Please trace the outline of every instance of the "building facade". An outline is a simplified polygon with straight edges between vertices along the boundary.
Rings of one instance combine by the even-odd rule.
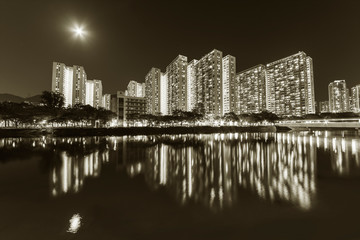
[[[66,66],[64,63],[54,62],[53,61],[52,78],[52,91],[57,93],[61,93],[64,97],[65,102],[65,106],[72,106],[72,97],[73,75],[73,69],[74,68]]]
[[[223,105],[223,114],[231,112],[236,113],[240,112],[239,111],[239,93],[238,88],[239,86],[236,81],[236,59],[234,56],[228,55],[222,59],[222,83],[223,81],[222,87],[223,93],[222,91]]]
[[[237,74],[237,80],[238,88],[237,93],[239,97],[238,106],[239,111],[238,114],[244,114],[259,113],[266,110],[266,69],[264,65],[258,65],[243,71]]]
[[[102,90],[102,81],[100,80],[87,80],[86,83],[86,104],[96,108],[103,107]]]
[[[87,78],[86,73],[83,67],[74,65],[73,67],[67,66],[63,63],[53,62],[52,77],[52,91],[63,94],[65,102],[66,107],[75,105],[76,104],[86,104],[86,82]]]
[[[138,97],[126,96],[124,92],[120,91],[118,91],[116,95],[114,94],[111,99],[111,106],[112,104],[111,111],[112,111],[117,114],[118,119],[120,122],[120,124],[123,124],[134,116],[136,116],[137,119],[139,115],[147,114],[146,113],[146,99],[143,97]]]
[[[160,69],[156,68],[152,68],[148,73],[145,78],[145,89],[146,95],[145,93],[146,103],[146,112],[149,114],[157,115],[157,114],[161,113],[161,100],[160,96],[161,86],[161,73]]]
[[[152,114],[172,115],[175,110],[190,111],[194,110],[213,117],[222,116],[226,113],[233,112],[237,114],[248,113],[258,113],[267,110],[281,116],[302,116],[308,114],[315,114],[316,110],[312,59],[303,52],[298,53],[265,65],[258,65],[236,74],[236,58],[230,55],[224,57],[221,51],[215,49],[198,60],[195,59],[188,63],[187,57],[179,55],[167,66],[165,74],[155,67],[151,69],[145,78],[145,92],[147,113]]]
[[[267,74],[266,81],[267,109],[276,114],[282,116],[300,116],[308,114],[315,114],[315,100],[314,85],[313,72],[312,59],[303,52],[298,53],[290,56],[273,62],[266,65],[266,70]]]
[[[188,63],[187,68],[187,111],[191,111],[195,108],[196,102],[196,68],[195,68],[198,61],[198,60],[195,59]]]
[[[72,93],[73,93],[72,99],[73,105],[77,104],[81,104],[82,105],[86,104],[86,86],[87,76],[85,71],[83,67],[74,65],[73,68],[73,89]]]
[[[347,89],[346,82],[345,80],[336,80],[332,82],[328,85],[329,103],[330,112],[337,113],[345,112],[349,111],[349,90]]]
[[[111,96],[110,94],[104,94],[102,97],[102,105],[104,109],[109,110],[110,110],[110,106]]]
[[[176,110],[187,111],[187,57],[185,56],[179,55],[168,65],[166,69],[167,81],[167,101],[168,109],[167,107],[168,114],[172,114]]]
[[[145,97],[145,83],[139,83],[133,80],[131,80],[128,85],[127,87],[127,91],[126,95],[132,97]]]
[[[351,110],[354,112],[359,113],[360,111],[360,84],[353,87],[351,89]]]
[[[319,112],[322,113],[329,113],[330,111],[329,105],[329,101],[320,101],[319,104]]]
[[[223,106],[222,85],[223,87],[222,78],[222,52],[215,49],[200,59],[196,65],[195,70],[196,77],[195,90],[196,93],[195,98],[195,108],[207,115],[214,116],[223,116]]]
[[[168,77],[167,73],[161,73],[160,80],[160,111],[161,115],[166,115],[170,114],[168,112]]]

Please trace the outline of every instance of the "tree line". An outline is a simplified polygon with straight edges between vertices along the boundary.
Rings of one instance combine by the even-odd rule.
[[[128,123],[133,123],[141,121],[147,121],[150,126],[155,126],[163,124],[170,125],[174,124],[178,125],[182,125],[187,122],[190,125],[196,125],[197,122],[215,121],[222,122],[226,124],[232,122],[245,123],[261,123],[263,122],[274,123],[281,120],[304,120],[308,119],[310,120],[319,119],[354,118],[358,118],[359,114],[351,112],[337,113],[328,113],[310,114],[302,116],[292,116],[282,117],[268,111],[263,111],[259,113],[241,114],[238,115],[232,112],[224,114],[221,118],[220,116],[212,117],[208,116],[195,109],[192,111],[185,111],[177,110],[171,115],[162,115],[159,113],[155,115],[147,114],[132,114],[127,116]]]
[[[139,121],[147,121],[149,126],[157,126],[163,124],[170,125],[174,124],[179,125],[189,124],[190,125],[197,125],[197,123],[212,122],[223,122],[227,124],[231,122],[242,122],[255,123],[262,122],[266,121],[272,123],[280,119],[278,116],[270,112],[266,111],[260,113],[236,115],[236,114],[232,112],[224,114],[222,117],[218,116],[212,117],[213,116],[208,116],[195,108],[193,111],[187,111],[175,110],[172,115],[164,115],[158,114],[154,115],[148,114],[132,114],[127,116],[128,123],[133,123]]]
[[[3,121],[4,127],[30,127],[48,125],[60,127],[77,126],[81,127],[90,126],[94,127],[97,121],[101,127],[105,125],[117,115],[103,108],[98,109],[87,105],[76,104],[71,107],[64,107],[65,102],[63,94],[48,91],[44,91],[41,96],[41,103],[37,105],[26,102],[19,103],[9,102],[4,102],[0,103],[0,121]]]
[[[4,127],[35,127],[47,125],[54,127],[94,127],[97,121],[100,126],[104,126],[110,121],[116,117],[116,114],[109,110],[102,108],[95,108],[88,105],[75,104],[73,107],[64,107],[65,103],[63,94],[48,91],[44,91],[41,96],[41,103],[37,105],[25,102],[20,103],[8,102],[4,102],[0,103],[0,127],[2,122]],[[280,117],[275,114],[268,111],[264,111],[260,113],[242,114],[238,115],[232,112],[228,113],[221,117],[217,116],[215,117],[207,116],[204,112],[204,108],[201,104],[192,111],[184,111],[178,110],[174,111],[172,115],[161,115],[160,113],[155,115],[147,114],[132,114],[127,116],[127,120],[130,125],[136,122],[146,121],[148,126],[161,126],[162,124],[169,125],[197,125],[197,124],[211,121],[214,122],[218,121],[227,124],[231,122],[245,123],[257,123],[264,122],[273,123],[279,120],[323,119],[332,118],[356,118],[360,115],[352,112],[344,113],[331,113],[311,114],[300,117],[296,116],[284,117]]]

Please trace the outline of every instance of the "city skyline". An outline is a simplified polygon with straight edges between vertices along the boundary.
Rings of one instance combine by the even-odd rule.
[[[205,115],[222,116],[227,113],[243,114],[260,113],[267,110],[280,116],[303,116],[309,114],[332,112],[333,113],[352,112],[359,113],[360,91],[360,84],[347,89],[345,80],[336,80],[330,83],[328,88],[329,101],[315,101],[313,69],[312,58],[302,51],[270,63],[257,65],[240,72],[236,72],[236,57],[229,55],[223,57],[222,51],[214,49],[199,59],[194,59],[189,62],[187,56],[179,55],[166,67],[164,74],[159,68],[152,67],[145,77],[145,82],[138,82],[134,80],[130,80],[125,91],[119,91],[115,94],[102,93],[102,80],[88,80],[84,67],[75,65],[71,67],[59,62],[53,62],[52,85],[52,91],[64,94],[65,106],[71,106],[78,103],[91,105],[96,108],[103,107],[116,113],[123,112],[122,108],[127,109],[134,114],[173,115],[175,110],[188,111],[200,111],[199,106],[203,106]],[[145,110],[136,103],[132,105],[127,105],[131,98],[143,98]],[[120,118],[126,120],[127,114]]]
[[[243,2],[241,7],[229,2],[213,5],[196,2],[188,8],[186,2],[172,6],[161,1],[147,2],[127,2],[107,4],[91,2],[63,2],[51,3],[43,1],[31,3],[32,11],[28,12],[30,2],[23,1],[11,2],[0,2],[1,19],[0,23],[3,30],[1,49],[2,55],[7,57],[0,60],[0,86],[1,92],[24,96],[34,95],[50,88],[49,79],[52,75],[46,70],[53,60],[74,64],[80,64],[85,67],[90,75],[103,80],[105,92],[115,93],[115,89],[124,89],[131,79],[142,82],[143,77],[151,66],[166,66],[178,53],[193,59],[214,48],[222,50],[224,56],[230,54],[236,57],[236,70],[245,70],[262,63],[271,62],[301,50],[313,58],[314,64],[315,95],[317,100],[322,101],[329,97],[321,89],[336,79],[345,79],[350,87],[359,83],[356,64],[359,47],[357,43],[360,37],[356,30],[360,23],[358,15],[359,5],[356,1],[319,1],[315,3],[307,1],[300,5],[288,5],[282,1],[262,2],[252,3],[248,1]],[[87,39],[73,39],[67,28],[74,22],[82,23],[88,32]],[[211,18],[207,12],[228,12],[229,18]],[[157,14],[153,15],[148,14],[158,8]],[[236,14],[240,9],[244,9],[243,14]],[[184,12],[187,16],[186,20],[181,17]],[[166,30],[167,34],[158,34]],[[18,66],[23,70],[17,72]],[[170,19],[168,23],[162,19]],[[283,19],[292,19],[284,22]]]
[[[103,80],[98,80],[96,79],[92,80],[88,80],[86,75],[85,68],[79,65],[68,66],[63,63],[57,62],[52,62],[53,64],[52,83],[50,89],[51,91],[60,92],[57,90],[55,90],[54,74],[55,74],[54,69],[55,69],[54,64],[59,64],[63,65],[64,71],[65,72],[61,74],[73,75],[73,69],[78,69],[75,72],[81,71],[85,73],[84,80],[85,84],[79,84],[85,86],[80,89],[84,88],[83,91],[88,92],[88,83],[91,84],[95,81],[95,83],[99,81],[101,86]],[[146,94],[145,87],[146,77],[141,80],[128,80],[127,84],[125,88],[125,95],[133,96],[138,97],[145,97],[145,92]],[[252,70],[257,71],[257,68],[262,69],[262,68],[266,69],[265,65],[261,63],[239,72],[235,70],[234,71],[236,78],[239,78],[239,75],[246,73]],[[351,98],[352,94],[358,94],[358,90],[354,90],[359,87],[359,83],[355,83],[355,85],[348,88],[348,101],[349,101],[347,109],[350,111]],[[86,100],[80,99],[82,100],[76,99],[74,104],[78,103],[85,104],[96,105],[100,106],[103,105],[104,100],[97,100],[98,104],[93,103],[89,103],[86,97],[82,97]],[[187,109],[193,108],[195,104],[192,99],[186,99],[185,104],[183,107],[184,111]],[[193,90],[191,89],[193,86],[189,85],[189,81],[186,85],[186,94],[189,96],[194,94],[195,86]],[[194,67],[191,65],[195,65],[199,61],[196,59],[192,59],[187,66],[187,70],[191,74],[191,70],[189,70],[189,67]],[[237,79],[236,81],[232,80],[230,83],[232,87],[238,87],[241,85],[241,80]],[[236,111],[225,111],[228,112],[234,112],[241,111],[242,106],[234,107],[227,106],[229,110],[231,109]],[[329,100],[328,94],[326,100],[310,99],[313,101],[318,102],[312,104],[314,109],[316,104],[322,102]],[[160,77],[165,78],[161,81],[168,80],[167,74],[161,72],[161,67],[159,68],[151,67],[159,70],[163,76]],[[233,58],[235,64],[237,58],[229,54],[223,57],[223,61],[229,57]],[[283,57],[282,59],[276,60],[271,63],[277,62],[283,59],[287,59],[293,55],[297,55],[298,54],[293,54],[288,57]],[[181,57],[185,57],[187,62],[187,57],[179,54],[173,61],[177,60],[177,58]],[[222,108],[225,108],[226,104],[230,104],[230,100],[228,98],[227,103],[223,103]],[[71,89],[65,89],[63,93],[66,97],[66,91],[73,91],[71,87]],[[162,98],[162,100],[167,100],[169,96],[169,92],[165,92],[168,96],[166,98]],[[168,66],[163,69],[167,70],[173,63],[172,61]],[[119,90],[111,90],[116,92],[114,93],[108,93],[111,94],[116,94]],[[71,102],[74,97],[75,100],[75,93],[72,94]],[[241,102],[247,101],[242,99],[235,100]],[[313,68],[312,63],[312,58],[309,57],[311,62],[311,69]],[[69,105],[68,104],[65,96],[65,105]],[[186,78],[190,78],[192,76],[187,74]],[[339,80],[332,80],[329,84],[334,82]],[[79,83],[84,81],[78,79]],[[236,69],[236,63],[235,66],[231,68]],[[223,78],[225,78],[224,71],[223,74]],[[258,109],[267,109],[263,107]],[[267,98],[264,102],[269,101]],[[224,62],[222,67],[225,67]],[[227,83],[223,83],[222,88],[225,84]],[[314,92],[317,89],[314,87]],[[102,85],[100,88],[102,92]],[[165,108],[167,109],[170,107],[168,106]],[[301,50],[299,53],[303,53]],[[353,104],[358,104],[357,102]],[[309,112],[314,112],[313,110]],[[237,83],[239,86],[236,86]],[[136,86],[133,84],[137,84]],[[230,91],[232,90],[230,87]],[[234,96],[231,98],[235,98]],[[166,113],[168,113],[167,111],[166,109]],[[231,94],[234,95],[234,93]],[[107,95],[109,94],[104,94]],[[314,81],[314,77],[313,78]]]
[[[64,94],[66,107],[79,103],[84,104],[77,95],[85,90],[83,98],[85,103],[97,108],[102,107],[117,113],[124,101],[124,108],[127,108],[126,100],[132,97],[144,99],[146,113],[156,115],[173,115],[175,110],[188,111],[199,110],[199,104],[203,104],[205,115],[222,116],[227,113],[244,114],[260,113],[266,110],[280,116],[303,116],[308,114],[327,113],[360,112],[360,84],[347,88],[345,80],[335,80],[328,85],[328,101],[315,101],[313,69],[312,58],[302,51],[267,64],[260,64],[240,72],[236,72],[236,57],[229,55],[223,57],[222,52],[215,49],[199,59],[188,60],[187,56],[179,55],[166,67],[164,73],[158,68],[153,67],[145,77],[145,82],[138,82],[134,80],[130,80],[125,91],[119,91],[115,94],[102,94],[102,80],[88,80],[84,67],[75,65],[71,67],[59,62],[53,62],[52,83],[52,91]],[[143,114],[143,109],[136,104],[130,106],[132,113]],[[124,92],[120,95],[128,98],[119,99],[119,92]],[[127,113],[121,118],[126,119]]]
[[[198,59],[194,59],[189,62],[187,56],[179,55],[166,67],[164,74],[159,68],[152,67],[145,77],[145,95],[147,103],[147,113],[155,115],[173,115],[175,110],[186,111],[197,111],[209,116],[222,116],[227,113],[244,114],[260,113],[266,110],[280,116],[302,116],[316,113],[313,69],[312,58],[302,51],[264,65],[261,64],[237,73],[236,68],[236,57],[229,55],[223,56],[222,51],[215,49]]]

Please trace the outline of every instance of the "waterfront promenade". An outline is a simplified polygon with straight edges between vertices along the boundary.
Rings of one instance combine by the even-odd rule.
[[[358,118],[350,118],[346,119],[327,119],[305,120],[293,120],[277,121],[276,126],[286,127],[290,128],[294,130],[305,129],[321,129],[325,130],[330,129],[330,130],[347,129],[355,129],[359,130],[360,128],[360,119]]]

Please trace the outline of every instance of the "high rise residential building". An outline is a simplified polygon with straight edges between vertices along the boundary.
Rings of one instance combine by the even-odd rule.
[[[104,94],[102,97],[102,105],[104,109],[109,110],[110,110],[111,95],[109,94]]]
[[[66,66],[64,63],[54,62],[53,61],[52,80],[52,91],[63,94],[65,101],[65,106],[71,106],[75,104],[85,104],[86,100],[85,98],[86,94],[86,88],[85,83],[87,78],[86,73],[83,67],[74,65],[73,67]]]
[[[319,102],[319,107],[320,113],[326,113],[330,112],[329,105],[329,101],[323,101]]]
[[[147,113],[154,114],[172,114],[176,110],[188,111],[197,110],[212,116],[221,116],[225,113],[233,112],[237,114],[244,113],[257,113],[267,110],[281,116],[301,116],[307,114],[314,114],[316,111],[312,59],[303,52],[275,61],[266,65],[258,65],[236,74],[236,58],[227,54],[223,59],[221,51],[215,49],[198,60],[194,59],[187,64],[187,57],[180,55],[173,60],[166,68],[166,73],[161,73],[160,69],[152,68],[146,76],[145,86]],[[129,95],[132,90],[130,86],[127,91]]]
[[[145,78],[146,106],[146,113],[156,115],[161,113],[161,104],[168,104],[166,103],[161,103],[161,96],[160,92],[162,88],[161,87],[161,78],[162,74],[159,68],[152,68],[151,69],[148,73]]]
[[[86,101],[86,86],[85,84],[87,80],[87,76],[85,71],[83,67],[74,65],[73,68],[73,94],[72,99],[73,105],[77,104],[81,104],[84,105]]]
[[[353,87],[351,89],[351,109],[352,111],[357,113],[360,112],[360,84]]]
[[[349,105],[349,91],[347,87],[346,86],[346,81],[344,80],[336,80],[332,82],[331,82],[328,87],[329,99],[329,103],[330,111],[334,113],[346,112],[350,110],[348,109]]]
[[[87,104],[93,107],[98,108],[103,106],[102,97],[102,81],[100,80],[87,80],[86,83],[86,104]]]
[[[87,80],[86,83],[86,99],[85,103],[88,105],[93,106],[94,96],[93,97],[94,91],[94,82],[91,80]]]
[[[290,56],[273,62],[266,65],[267,76],[266,81],[267,109],[275,114],[283,116],[301,116],[307,114],[315,114],[315,102],[314,85],[313,72],[312,59],[303,52],[298,53]]]
[[[238,87],[237,94],[239,99],[238,101],[239,107],[238,105],[239,112],[237,113],[244,114],[259,113],[266,110],[266,69],[264,65],[258,65],[243,71],[237,74],[237,79]]]
[[[223,114],[231,112],[236,113],[240,112],[239,111],[239,96],[238,85],[236,81],[236,59],[234,56],[228,55],[222,59],[222,83],[223,83],[222,87],[223,93],[222,91],[223,105]]]
[[[195,107],[196,103],[196,69],[195,67],[198,61],[198,60],[195,59],[188,63],[187,68],[187,109],[188,111],[192,111]]]
[[[72,104],[72,99],[73,73],[73,69],[74,68],[66,66],[64,63],[54,62],[53,61],[52,78],[52,91],[55,92],[63,94],[65,102],[65,106],[71,106]]]
[[[168,77],[167,73],[161,73],[160,80],[160,112],[162,115],[166,115],[170,114],[168,112]]]
[[[222,85],[223,87],[222,78],[222,52],[215,49],[200,59],[196,65],[195,69],[196,73],[196,86],[195,90],[196,94],[195,108],[200,109],[207,115],[216,116],[223,116],[223,106]]]
[[[167,86],[167,91],[168,99],[167,97],[168,108],[167,110],[169,114],[173,114],[174,110],[178,110],[187,111],[187,56],[178,55],[166,68],[167,80],[168,85]]]
[[[145,83],[139,83],[133,80],[131,80],[128,85],[127,88],[127,96],[134,97],[145,97]]]

